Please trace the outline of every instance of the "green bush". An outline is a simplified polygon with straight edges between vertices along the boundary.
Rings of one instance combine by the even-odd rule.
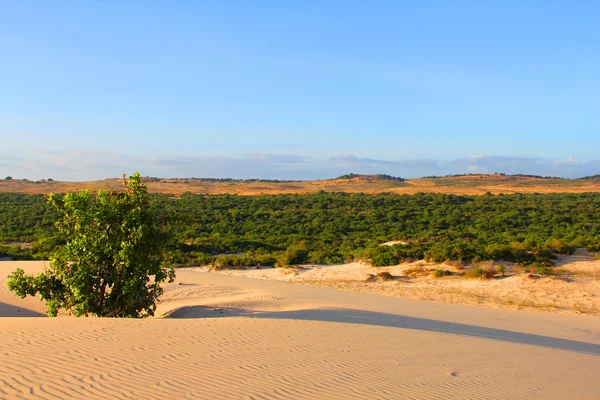
[[[494,278],[495,274],[495,270],[492,268],[485,267],[481,267],[477,266],[472,269],[471,270],[466,272],[466,276],[470,278],[490,279]]]
[[[554,265],[550,262],[542,261],[536,261],[527,266],[527,270],[532,273],[534,273],[538,275],[549,275],[553,274],[553,269]]]
[[[393,266],[398,264],[398,261],[391,252],[383,252],[373,256],[371,260],[371,264],[376,267],[378,267]]]
[[[432,273],[432,276],[435,278],[443,278],[441,277],[452,275],[452,273],[451,271],[440,268],[437,268],[439,269],[435,269]]]
[[[505,267],[503,265],[499,265],[497,266],[496,267],[496,272],[502,276],[505,276]]]
[[[278,266],[283,267],[301,264],[305,263],[309,260],[308,255],[308,247],[306,241],[301,241],[299,242],[288,246],[284,253],[279,256],[278,261]]]

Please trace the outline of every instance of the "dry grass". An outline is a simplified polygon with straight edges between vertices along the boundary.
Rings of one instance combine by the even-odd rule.
[[[555,273],[558,275],[565,276],[583,277],[595,279],[600,279],[600,269],[596,270],[575,270],[566,268],[562,268]]]
[[[368,274],[368,275],[364,280],[364,282],[379,282],[377,281],[383,282],[392,281],[396,279],[396,277],[391,274],[392,273],[385,271],[381,271],[383,272],[378,272],[376,275],[372,274]]]
[[[584,304],[583,302],[575,302],[572,307],[575,312],[582,314],[589,314],[596,315],[600,313],[600,307],[593,305]]]
[[[412,265],[383,268],[375,268],[365,264],[353,264],[323,267],[309,267],[300,275],[282,275],[273,269],[272,279],[277,279],[316,286],[413,299],[430,300],[451,303],[529,310],[542,310],[593,315],[600,315],[600,279],[595,278],[596,274],[600,274],[600,263],[593,260],[593,255],[582,261],[580,255],[566,257],[561,267],[552,268],[558,273],[550,276],[543,276],[528,273],[523,266],[508,262],[503,262],[506,275],[504,279],[496,268],[499,264],[483,263],[467,267],[465,271],[457,271],[446,264],[429,264],[421,262]],[[245,271],[234,271],[226,272],[234,275],[267,278],[268,269],[257,274],[252,268]],[[436,279],[431,276],[436,269],[453,272],[451,278]],[[457,279],[458,276],[464,275],[478,268],[476,279]],[[389,272],[393,280],[386,280],[387,274],[378,276],[383,271]],[[568,269],[577,273],[572,275]]]
[[[286,267],[282,267],[278,268],[281,273],[285,275],[293,274],[296,275],[305,271],[306,269],[305,267],[299,266],[284,266]]]
[[[245,266],[239,266],[241,265],[236,266],[226,265],[214,264],[209,266],[209,270],[212,271],[219,272],[217,271],[234,270],[244,270],[248,268]]]
[[[395,278],[391,273],[386,271],[382,271],[377,274],[377,276],[380,280],[385,281],[390,281],[395,279]]]
[[[430,270],[425,268],[422,266],[416,266],[410,268],[403,271],[404,275],[405,275],[411,278],[420,278],[428,276],[431,272]]]
[[[469,278],[478,278],[483,280],[490,279],[494,278],[496,274],[496,270],[493,266],[489,265],[485,265],[483,266],[477,266],[466,272],[465,276]]]

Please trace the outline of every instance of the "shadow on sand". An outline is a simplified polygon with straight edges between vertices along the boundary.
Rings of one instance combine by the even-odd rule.
[[[4,303],[0,303],[0,317],[47,317],[47,315],[34,311]]]
[[[518,332],[471,325],[384,313],[347,309],[319,309],[277,312],[256,312],[240,309],[206,307],[202,306],[193,306],[176,309],[167,316],[171,318],[203,318],[226,317],[241,317],[275,319],[300,320],[357,324],[399,328],[444,333],[524,344],[596,355],[600,355],[600,345],[596,344],[552,337]]]

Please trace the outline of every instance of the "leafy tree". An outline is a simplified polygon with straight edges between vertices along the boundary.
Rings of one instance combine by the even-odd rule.
[[[46,302],[48,315],[55,317],[60,309],[65,309],[76,316],[91,315],[106,317],[144,317],[154,315],[157,300],[163,292],[160,284],[166,280],[172,282],[175,276],[173,268],[165,268],[162,264],[167,237],[160,227],[156,213],[151,210],[147,191],[138,173],[124,179],[124,191],[99,191],[94,194],[84,191],[68,194],[63,197],[50,193],[47,200],[63,214],[56,226],[67,241],[50,259],[49,268],[36,276],[27,276],[21,268],[9,275],[8,288],[21,297],[39,294]]]
[[[5,180],[9,181],[7,180],[11,180],[14,179],[10,176],[7,176],[5,179]]]

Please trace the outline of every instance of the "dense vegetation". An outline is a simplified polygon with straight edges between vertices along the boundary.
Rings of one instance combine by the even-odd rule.
[[[273,195],[253,196],[219,195],[204,196],[198,195],[153,195],[150,199],[155,210],[173,216],[170,229],[179,242],[170,250],[173,263],[184,265],[213,263],[217,266],[254,265],[285,265],[301,263],[337,263],[358,259],[369,259],[376,266],[391,265],[403,261],[423,258],[434,261],[454,260],[464,262],[475,260],[499,259],[547,265],[555,254],[570,253],[580,246],[597,252],[600,248],[600,194],[530,194],[467,196],[436,194],[399,195],[386,193],[377,195],[320,192],[312,195]],[[17,246],[0,246],[0,256],[47,258],[50,251],[62,244],[62,238],[55,233],[52,224],[58,217],[42,196],[0,193],[0,241],[34,242],[30,249],[21,249]],[[389,247],[378,244],[391,240],[403,240],[408,244]]]

